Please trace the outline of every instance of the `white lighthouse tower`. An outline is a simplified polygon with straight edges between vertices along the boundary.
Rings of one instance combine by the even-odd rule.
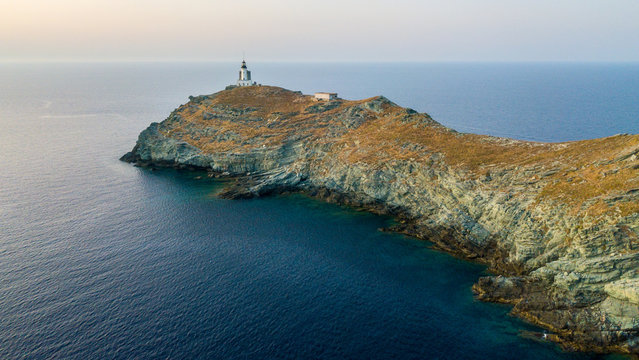
[[[237,86],[249,86],[257,84],[251,80],[251,73],[247,68],[246,63],[243,59],[242,64],[239,73],[239,78],[237,82]]]

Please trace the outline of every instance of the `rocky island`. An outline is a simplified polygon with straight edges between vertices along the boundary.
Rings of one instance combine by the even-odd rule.
[[[398,106],[382,96],[354,101],[338,99],[322,101],[300,93],[269,86],[241,86],[205,96],[192,97],[161,123],[153,123],[140,134],[136,146],[121,159],[142,166],[161,166],[200,169],[235,180],[220,195],[229,198],[244,198],[291,191],[302,192],[321,199],[394,216],[398,222],[391,230],[432,241],[437,247],[461,257],[487,264],[494,275],[479,278],[472,290],[480,300],[513,304],[511,313],[550,330],[549,338],[572,350],[639,354],[639,135],[618,135],[600,139],[560,143],[538,143],[457,132],[434,121],[429,115]]]

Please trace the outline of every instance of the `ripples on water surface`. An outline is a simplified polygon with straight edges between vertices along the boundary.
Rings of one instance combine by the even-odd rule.
[[[550,344],[541,344],[518,337],[519,331],[534,328],[506,315],[509,307],[473,301],[469,288],[484,268],[429,249],[428,243],[376,231],[391,220],[326,204],[297,195],[245,201],[219,200],[213,194],[222,185],[190,173],[142,170],[116,160],[133,145],[138,133],[151,122],[162,120],[191,94],[210,93],[233,81],[237,64],[137,64],[1,64],[0,74],[0,358],[243,358],[472,358],[511,359],[590,358],[586,355],[562,353]],[[349,99],[383,94],[402,105],[431,113],[435,119],[463,131],[474,131],[538,140],[572,140],[637,130],[639,67],[635,65],[342,64],[316,65],[252,64],[256,80],[305,91],[334,90]]]

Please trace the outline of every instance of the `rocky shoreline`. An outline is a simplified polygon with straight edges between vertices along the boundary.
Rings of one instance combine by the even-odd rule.
[[[246,198],[284,192],[303,192],[316,198],[397,217],[398,225],[388,229],[431,241],[440,249],[470,260],[484,262],[496,276],[481,277],[472,289],[479,300],[513,304],[513,314],[552,331],[552,339],[572,350],[639,354],[639,135],[624,135],[572,143],[545,144],[458,133],[435,122],[428,115],[403,108],[382,97],[353,101],[320,102],[299,93],[265,85],[226,90],[212,95],[193,97],[161,123],[153,123],[141,133],[136,146],[121,159],[142,166],[156,166],[206,170],[235,180],[220,196],[228,198]]]

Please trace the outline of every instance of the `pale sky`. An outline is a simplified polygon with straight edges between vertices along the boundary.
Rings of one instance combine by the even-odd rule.
[[[245,52],[250,61],[588,61],[639,61],[639,0],[311,0],[236,0],[232,1],[220,0],[0,0],[0,60],[237,60]]]

